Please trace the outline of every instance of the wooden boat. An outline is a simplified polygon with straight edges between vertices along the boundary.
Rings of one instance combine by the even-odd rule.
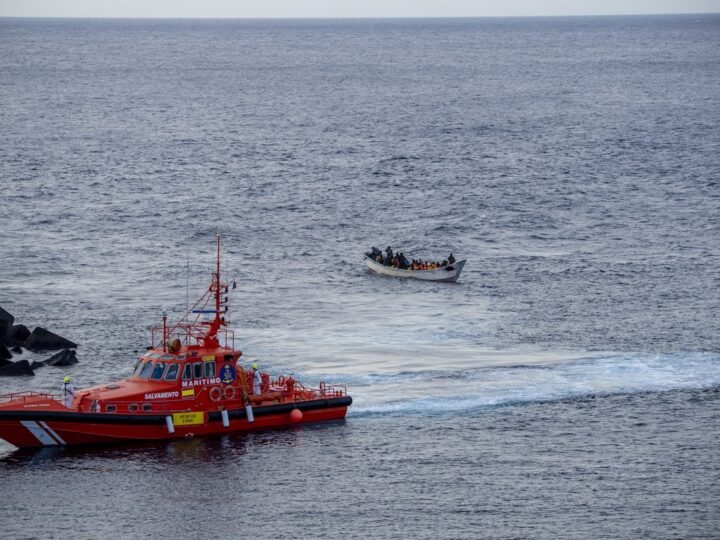
[[[374,260],[365,254],[365,263],[370,270],[376,273],[396,277],[420,279],[429,281],[450,282],[456,282],[467,260],[456,261],[452,264],[429,270],[408,270],[396,268],[379,263]]]
[[[209,287],[191,310],[177,324],[169,325],[164,315],[162,325],[151,330],[151,347],[139,357],[132,375],[123,380],[78,390],[67,407],[60,396],[30,391],[0,396],[0,437],[18,447],[33,447],[173,439],[205,435],[214,435],[295,425],[303,423],[343,419],[352,401],[344,385],[329,385],[321,382],[317,388],[306,387],[290,376],[271,378],[269,374],[260,372],[262,382],[253,389],[253,371],[244,368],[240,362],[241,352],[234,347],[234,334],[226,328],[227,297],[228,285],[220,281],[220,238],[217,242],[217,265]],[[201,314],[212,314],[212,321],[200,321]]]

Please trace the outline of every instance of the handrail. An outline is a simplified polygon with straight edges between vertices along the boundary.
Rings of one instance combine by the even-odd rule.
[[[282,401],[288,398],[295,400],[299,400],[311,398],[318,399],[333,397],[342,397],[347,395],[347,385],[343,384],[327,384],[324,382],[320,382],[320,386],[316,388],[307,387],[293,378],[292,389],[290,392],[287,386],[287,379],[280,377],[274,380],[271,380],[269,388],[271,392],[280,392]]]
[[[172,339],[178,339],[184,346],[202,345],[202,342],[205,337],[205,330],[199,327],[200,322],[196,324],[190,323],[179,323],[172,328],[167,334],[168,342]],[[217,331],[218,343],[223,337],[224,347],[234,349],[234,331],[226,328],[222,328]],[[151,333],[151,348],[162,345],[164,333],[164,328],[161,326],[155,326],[150,329]]]
[[[4,402],[22,398],[38,397],[42,397],[60,401],[62,396],[59,394],[55,394],[47,392],[25,391],[17,392],[6,394],[0,395],[0,402]]]
[[[167,333],[168,342],[172,339],[178,339],[184,346],[201,345],[205,336],[205,329],[199,328],[197,324],[187,323],[182,323],[174,326],[172,330]],[[218,338],[222,337],[224,342],[224,347],[235,348],[235,332],[227,328],[220,328],[217,333]],[[164,331],[163,326],[153,326],[150,330],[150,346],[154,349],[156,345],[156,337],[157,339],[157,346],[161,346],[163,341]]]

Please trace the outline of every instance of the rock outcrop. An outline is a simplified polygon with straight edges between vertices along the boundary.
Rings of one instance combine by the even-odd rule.
[[[25,348],[34,352],[46,350],[56,350],[68,348],[77,348],[76,344],[65,338],[40,327],[36,327],[24,343]]]
[[[10,336],[10,331],[14,323],[14,316],[9,313],[0,307],[0,344],[9,344],[8,340]]]
[[[9,332],[9,336],[15,343],[22,344],[28,339],[31,334],[30,330],[24,325],[20,324],[16,324],[12,326]]]
[[[33,376],[34,372],[27,360],[23,360],[16,362],[11,362],[1,367],[0,368],[0,376],[27,376],[25,375]]]
[[[4,344],[0,343],[0,360],[8,360],[12,358],[12,354],[11,353]]]
[[[34,369],[45,366],[56,366],[56,367],[73,365],[78,363],[75,350],[65,349],[44,360],[39,362],[35,361],[31,364],[31,368]]]

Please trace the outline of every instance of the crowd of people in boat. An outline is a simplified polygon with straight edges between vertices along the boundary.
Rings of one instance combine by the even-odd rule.
[[[374,246],[366,254],[367,256],[378,263],[395,268],[407,270],[430,270],[448,266],[453,264],[456,260],[451,252],[448,258],[440,262],[415,259],[409,262],[402,252],[394,253],[390,246],[387,247],[384,254],[381,250]]]

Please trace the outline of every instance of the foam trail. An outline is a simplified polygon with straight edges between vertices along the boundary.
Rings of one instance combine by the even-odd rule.
[[[454,372],[433,371],[372,375],[357,375],[348,381],[354,400],[349,416],[407,414],[438,414],[471,411],[485,407],[562,399],[600,394],[610,394],[714,387],[720,385],[720,355],[712,353],[696,353],[653,355],[637,353],[587,359],[568,363],[525,366],[494,367]]]

